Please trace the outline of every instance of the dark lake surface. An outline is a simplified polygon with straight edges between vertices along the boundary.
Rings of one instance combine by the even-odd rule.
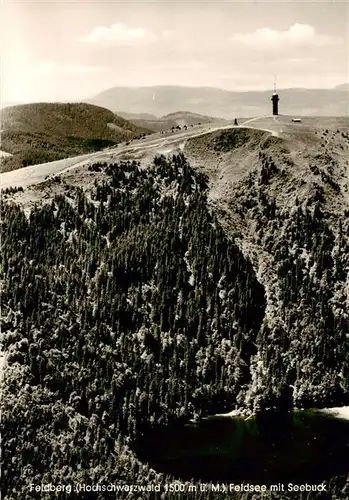
[[[148,462],[156,471],[168,473],[182,480],[199,479],[205,481],[211,481],[235,483],[246,481],[252,484],[261,484],[313,482],[314,483],[349,472],[349,421],[336,418],[315,411],[297,411],[282,419],[277,416],[245,420],[241,418],[217,417],[210,417],[196,424],[192,423],[160,430],[152,430],[146,433],[139,439],[134,448],[141,461]]]

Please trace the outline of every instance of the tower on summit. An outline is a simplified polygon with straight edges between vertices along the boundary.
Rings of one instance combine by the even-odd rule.
[[[278,115],[278,105],[279,97],[276,91],[276,77],[274,77],[274,91],[271,99],[273,104],[272,103],[273,109],[273,115]]]

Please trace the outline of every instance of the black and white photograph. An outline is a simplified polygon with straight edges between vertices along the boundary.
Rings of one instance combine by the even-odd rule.
[[[349,500],[349,2],[336,0],[0,0],[0,497],[8,500]]]

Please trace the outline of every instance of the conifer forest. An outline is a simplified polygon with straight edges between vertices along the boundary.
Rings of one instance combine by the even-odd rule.
[[[133,443],[150,429],[166,428],[235,409],[247,415],[286,414],[296,408],[307,409],[349,405],[349,364],[348,311],[345,293],[349,260],[349,214],[330,222],[320,187],[306,200],[297,199],[292,209],[282,207],[268,194],[270,179],[283,175],[268,154],[260,152],[260,171],[244,178],[235,190],[232,206],[242,218],[247,212],[253,221],[257,245],[272,256],[277,279],[268,287],[262,282],[252,259],[226,228],[208,200],[209,180],[205,173],[190,165],[185,155],[156,156],[151,167],[143,168],[137,160],[114,163],[94,163],[89,172],[104,172],[104,178],[89,191],[74,185],[45,204],[38,204],[27,213],[20,205],[4,199],[1,204],[1,255],[2,349],[6,354],[6,368],[2,388],[1,408],[2,460],[1,489],[5,500],[94,498],[99,499],[231,499],[256,500],[262,497],[257,493],[226,493],[213,489],[201,489],[199,478],[191,482],[196,486],[183,495],[163,489],[177,479],[155,469],[138,457]],[[346,474],[327,480],[328,498],[319,493],[296,496],[286,493],[270,493],[269,498],[324,498],[343,499],[349,497]],[[99,492],[77,492],[35,493],[29,485],[44,484],[100,484]],[[147,485],[147,491],[130,491],[121,485]],[[103,484],[119,485],[119,491],[103,491]],[[336,191],[336,185],[327,178],[328,190]]]

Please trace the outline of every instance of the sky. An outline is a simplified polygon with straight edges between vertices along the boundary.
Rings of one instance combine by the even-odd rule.
[[[240,1],[156,0],[152,1],[16,0],[0,0],[0,44],[1,67],[0,98],[3,103],[76,100],[91,97],[104,90],[116,86],[186,85],[191,86],[210,86],[239,91],[268,89],[272,88],[275,74],[278,88],[296,87],[327,88],[349,81],[349,3],[345,1],[326,0],[308,1]]]

